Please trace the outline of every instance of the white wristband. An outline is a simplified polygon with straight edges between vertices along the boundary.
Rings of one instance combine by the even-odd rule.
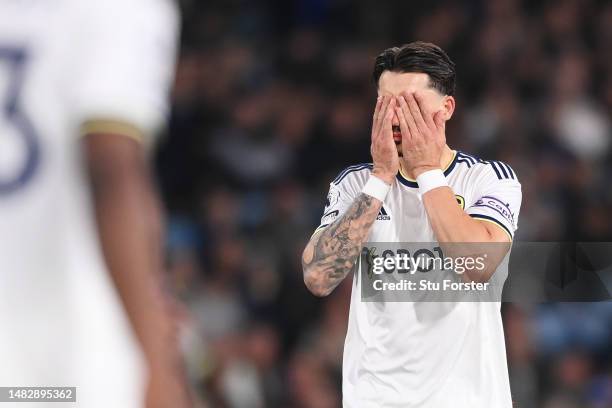
[[[374,175],[370,175],[369,179],[363,188],[362,193],[366,194],[375,198],[381,201],[384,201],[391,187],[390,185],[385,182]]]
[[[419,187],[419,191],[422,196],[427,192],[435,188],[448,186],[444,173],[439,169],[427,171],[419,175],[416,180]]]

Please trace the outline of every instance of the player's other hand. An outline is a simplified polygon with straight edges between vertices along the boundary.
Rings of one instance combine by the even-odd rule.
[[[398,117],[402,136],[402,152],[404,168],[415,177],[426,171],[440,168],[442,155],[446,144],[442,111],[430,112],[421,94],[404,92],[398,98],[400,107],[395,107],[396,113]]]
[[[394,109],[397,103],[396,98],[391,96],[379,96],[377,100],[376,106],[373,117],[371,152],[373,160],[373,174],[387,183],[391,185],[399,169],[399,158],[393,137],[392,124],[393,117],[395,113]]]

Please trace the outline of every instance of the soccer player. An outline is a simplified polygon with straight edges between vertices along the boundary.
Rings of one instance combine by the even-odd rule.
[[[442,49],[430,43],[416,42],[385,50],[376,59],[373,76],[379,92],[373,117],[371,152],[373,163],[349,166],[332,181],[321,223],[305,248],[302,261],[306,286],[317,296],[327,296],[352,271],[365,242],[388,242],[491,243],[503,246],[504,254],[509,250],[516,227],[521,201],[521,188],[514,171],[503,162],[485,161],[451,149],[446,143],[445,124],[452,117],[455,107],[455,66]],[[440,303],[394,302],[360,302],[361,282],[355,275],[343,359],[343,403],[345,407],[507,408],[512,407],[499,302],[457,302],[440,315],[423,319],[423,310],[437,307]],[[487,282],[497,270],[500,259],[494,257],[480,275],[467,275],[471,281]]]
[[[168,299],[162,288],[162,234],[160,210],[147,163],[146,147],[165,120],[176,52],[179,17],[173,0],[76,0],[32,1],[11,0],[0,2],[0,326],[0,386],[77,386],[76,406],[97,407],[151,407],[184,407],[189,405]]]

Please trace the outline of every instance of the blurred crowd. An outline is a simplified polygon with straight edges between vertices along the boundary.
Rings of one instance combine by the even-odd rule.
[[[457,65],[457,110],[446,128],[449,146],[488,159],[502,160],[513,167],[524,189],[517,241],[612,241],[612,2],[592,0],[521,1],[517,0],[466,1],[264,0],[182,1],[184,27],[170,125],[156,153],[156,170],[168,215],[168,263],[172,285],[185,306],[177,311],[182,326],[189,373],[202,399],[214,408],[272,407],[323,408],[340,406],[342,353],[351,283],[347,281],[325,300],[311,296],[303,286],[300,253],[321,216],[329,182],[347,165],[369,161],[370,122],[377,90],[370,79],[375,56],[386,48],[415,40],[431,41],[444,48]],[[612,407],[612,303],[520,305],[504,304],[503,309],[513,397],[519,408],[599,408]]]

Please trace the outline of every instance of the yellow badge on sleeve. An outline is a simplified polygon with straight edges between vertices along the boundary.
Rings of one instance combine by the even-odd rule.
[[[461,195],[457,195],[457,193],[455,196],[458,204],[463,211],[465,208],[465,200]]]

